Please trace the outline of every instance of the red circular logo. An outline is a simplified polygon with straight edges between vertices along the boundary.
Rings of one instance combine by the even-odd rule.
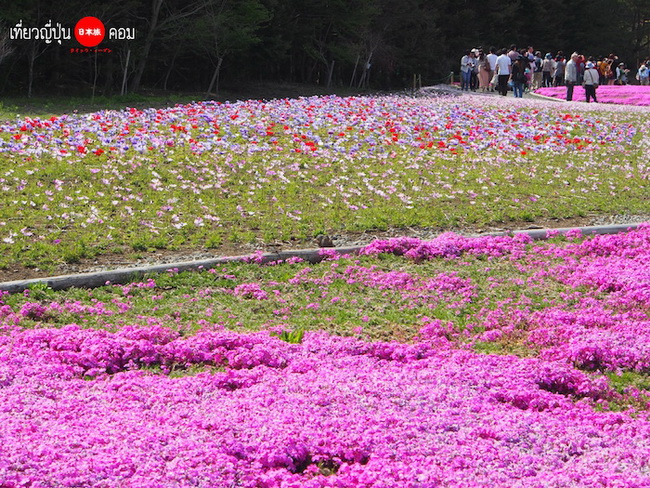
[[[74,31],[75,37],[80,44],[86,47],[94,47],[101,43],[105,35],[105,28],[103,23],[96,17],[89,16],[80,19],[75,26]]]

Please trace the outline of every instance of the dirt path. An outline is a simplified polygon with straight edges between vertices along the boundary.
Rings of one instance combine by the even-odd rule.
[[[105,254],[73,263],[62,263],[53,269],[43,270],[36,268],[27,268],[18,264],[0,270],[0,282],[91,272],[105,271],[114,269],[212,259],[220,257],[252,254],[257,251],[270,252],[283,250],[306,249],[320,247],[315,239],[306,241],[280,242],[272,244],[232,244],[214,249],[157,250],[150,252],[135,252],[129,255],[123,254]],[[630,224],[650,221],[650,215],[639,215],[596,216],[567,219],[538,220],[534,222],[513,222],[491,226],[481,226],[450,229],[429,229],[405,228],[359,233],[343,233],[330,235],[336,247],[357,246],[367,245],[374,240],[404,236],[420,238],[424,240],[432,239],[444,232],[453,232],[467,236],[501,232],[511,230],[578,227],[601,225]]]

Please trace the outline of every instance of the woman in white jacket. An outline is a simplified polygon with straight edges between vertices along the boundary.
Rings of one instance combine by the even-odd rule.
[[[592,97],[594,102],[597,102],[596,95],[596,89],[598,85],[599,79],[599,74],[593,62],[589,61],[586,65],[583,80],[583,85],[585,90],[586,102],[589,103]]]

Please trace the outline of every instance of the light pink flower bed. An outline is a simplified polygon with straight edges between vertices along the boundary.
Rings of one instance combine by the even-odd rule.
[[[645,86],[627,85],[623,86],[611,85],[606,85],[597,87],[597,98],[599,102],[604,103],[643,106],[650,106],[650,86]],[[549,88],[542,88],[535,91],[535,93],[545,96],[561,99],[566,99],[566,87],[553,87]],[[573,96],[573,101],[585,101],[585,92],[583,86],[575,86]]]

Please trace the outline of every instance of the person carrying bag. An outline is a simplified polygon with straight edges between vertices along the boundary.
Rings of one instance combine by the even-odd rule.
[[[596,90],[598,86],[599,80],[599,73],[595,66],[593,62],[589,61],[586,65],[583,80],[583,86],[585,90],[586,102],[589,103],[592,97],[594,102],[597,102],[596,95]]]

